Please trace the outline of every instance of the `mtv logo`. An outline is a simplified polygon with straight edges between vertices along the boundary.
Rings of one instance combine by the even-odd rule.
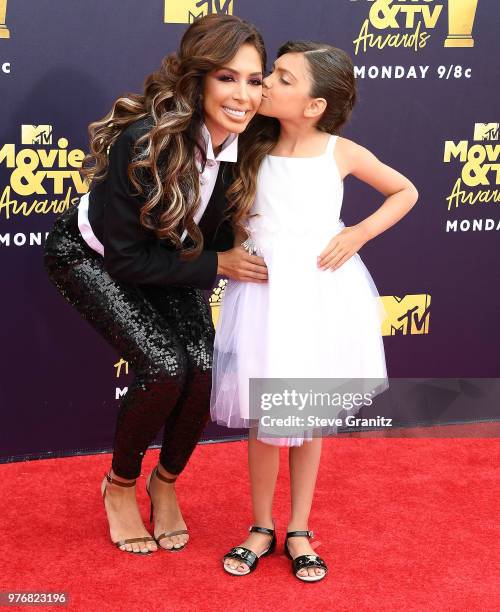
[[[52,144],[52,126],[48,125],[22,125],[21,144],[26,145],[48,145]]]
[[[402,298],[395,296],[381,296],[380,298],[387,314],[387,316],[382,323],[382,335],[387,336],[414,334],[422,334],[429,333],[429,323],[431,296],[427,294],[416,294],[414,295],[407,295]]]
[[[474,140],[479,141],[483,140],[490,141],[499,139],[499,123],[476,123],[474,127]]]
[[[206,15],[214,13],[219,14],[233,14],[233,0],[165,0],[164,19],[164,23],[177,23],[181,24],[194,22],[197,19]]]

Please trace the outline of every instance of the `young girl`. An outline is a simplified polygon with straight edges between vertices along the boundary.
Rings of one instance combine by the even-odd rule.
[[[368,241],[398,222],[415,205],[418,195],[413,183],[361,146],[337,135],[352,111],[356,95],[353,65],[347,54],[334,47],[307,42],[289,42],[280,48],[272,73],[264,79],[263,98],[259,111],[260,117],[250,127],[242,145],[236,180],[230,189],[238,242],[247,237],[243,247],[263,257],[268,269],[268,284],[260,284],[229,280],[222,303],[215,341],[211,411],[213,420],[230,427],[249,427],[249,461],[254,525],[248,538],[223,557],[224,570],[234,575],[244,575],[256,569],[259,558],[274,551],[276,543],[272,513],[273,496],[279,465],[279,445],[290,446],[291,509],[284,550],[291,559],[294,576],[304,581],[320,581],[327,573],[327,564],[315,554],[308,539],[312,538],[308,523],[323,441],[316,431],[304,429],[295,434],[277,438],[257,421],[256,406],[249,406],[249,378],[348,378],[376,394],[386,387],[386,372],[377,289],[357,252]],[[345,227],[340,218],[344,178],[350,173],[388,197],[379,209],[354,227]]]

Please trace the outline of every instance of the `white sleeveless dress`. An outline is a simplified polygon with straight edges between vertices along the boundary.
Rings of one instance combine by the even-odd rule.
[[[372,390],[374,395],[387,388],[387,376],[381,326],[385,314],[375,284],[357,253],[335,271],[317,269],[317,258],[329,242],[344,226],[340,216],[343,194],[343,184],[333,153],[337,137],[331,135],[323,155],[306,158],[265,156],[258,174],[256,198],[246,225],[255,253],[264,257],[268,270],[268,282],[264,284],[229,280],[224,291],[215,337],[211,405],[212,420],[229,428],[258,427],[249,410],[249,378],[321,378],[378,379],[377,388]],[[296,446],[313,437],[313,431],[306,428],[300,434],[281,438],[257,435],[262,441],[276,445]],[[336,433],[337,427],[328,426],[324,434]]]

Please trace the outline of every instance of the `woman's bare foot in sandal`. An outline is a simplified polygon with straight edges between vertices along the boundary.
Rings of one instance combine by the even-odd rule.
[[[153,509],[154,527],[154,536],[160,547],[170,551],[176,551],[182,549],[187,544],[189,537],[189,533],[181,533],[176,535],[166,536],[162,534],[180,531],[187,531],[187,527],[178,504],[175,489],[175,482],[165,482],[163,478],[169,480],[176,479],[177,475],[169,473],[159,463],[148,479],[147,489],[151,499]]]
[[[101,488],[105,508],[108,520],[111,540],[123,551],[137,553],[147,554],[157,550],[157,546],[143,523],[137,503],[135,481],[121,478],[110,471],[109,475],[104,478]],[[119,544],[122,540],[140,539],[143,541]]]

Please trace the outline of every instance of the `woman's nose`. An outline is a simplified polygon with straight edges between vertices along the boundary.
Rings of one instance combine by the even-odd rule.
[[[234,98],[240,100],[245,101],[249,99],[249,94],[248,87],[245,83],[241,83],[239,87],[236,88],[233,95]]]

